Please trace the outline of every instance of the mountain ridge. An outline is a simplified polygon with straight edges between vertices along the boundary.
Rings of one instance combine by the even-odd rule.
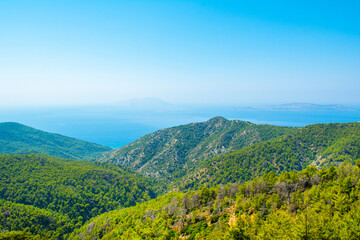
[[[5,154],[17,154],[40,153],[48,154],[53,156],[78,159],[90,160],[103,153],[111,150],[111,148],[97,144],[62,135],[39,130],[16,122],[4,122],[0,124],[0,153]]]
[[[123,147],[104,154],[97,159],[99,161],[125,165],[148,176],[160,179],[166,179],[172,175],[181,175],[200,161],[205,159],[224,154],[261,141],[280,136],[288,132],[293,131],[293,128],[264,125],[258,125],[248,122],[237,120],[228,120],[220,116],[209,119],[205,122],[192,123],[159,130],[144,136],[133,142]]]
[[[315,124],[300,128],[293,132],[270,140],[258,143],[224,155],[202,161],[198,168],[178,180],[178,186],[183,189],[200,187],[203,184],[211,186],[219,183],[224,184],[239,181],[243,182],[260,176],[265,173],[272,171],[278,173],[285,171],[299,171],[309,166],[314,166],[318,168],[327,167],[331,165],[339,165],[346,161],[354,164],[356,159],[360,158],[360,123],[355,122],[353,123],[345,123]]]

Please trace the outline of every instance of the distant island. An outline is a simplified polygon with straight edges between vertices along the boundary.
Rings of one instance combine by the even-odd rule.
[[[270,105],[266,105],[251,107],[246,107],[238,109],[240,110],[254,110],[273,111],[355,111],[357,110],[344,105],[338,104],[334,104],[324,105],[309,103],[290,103],[286,104]]]

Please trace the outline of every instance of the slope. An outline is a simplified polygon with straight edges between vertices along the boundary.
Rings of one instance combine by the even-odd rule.
[[[28,205],[20,204],[7,201],[0,199],[0,232],[13,231],[25,231],[31,235],[32,233],[36,239],[62,239],[63,236],[73,230],[72,222],[70,218],[66,215],[58,213],[54,211],[42,209]],[[0,239],[7,239],[3,236],[0,235]],[[8,239],[17,239],[13,237]]]
[[[215,117],[206,122],[196,123],[159,130],[151,134],[142,137],[136,141],[125,146],[105,154],[98,159],[99,161],[125,165],[148,176],[164,180],[171,180],[176,179],[182,176],[199,162],[208,158],[224,154],[260,142],[283,135],[294,130],[293,128],[281,127],[265,125],[257,125],[247,122],[237,120],[231,121],[221,117]]]
[[[246,181],[263,174],[272,171],[279,173],[283,171],[301,170],[310,165],[318,167],[327,166],[331,164],[337,165],[347,160],[354,164],[355,159],[360,158],[360,123],[334,123],[330,124],[317,124],[311,125],[298,129],[294,132],[276,139],[271,140],[256,144],[228,154],[226,155],[203,161],[198,169],[180,180],[179,185],[184,188],[195,188],[203,184],[207,184],[210,186],[220,183],[225,184],[229,182]]]
[[[18,123],[10,122],[6,122],[4,123],[0,123],[0,153],[5,154],[16,154],[39,153],[43,153],[54,156],[66,158],[81,159],[90,160],[103,153],[111,150],[111,148],[88,142],[60,135],[41,131]]]
[[[155,192],[150,181],[141,175],[123,167],[114,166],[87,161],[62,159],[38,154],[30,155],[0,155],[0,199],[11,203],[28,205],[35,208],[59,213],[70,220],[68,226],[65,230],[61,228],[57,229],[61,232],[51,232],[48,234],[65,234],[70,232],[74,227],[78,226],[87,220],[97,215],[111,210],[134,205],[138,202],[145,201],[155,197]],[[8,208],[7,223],[16,222],[17,217],[18,208],[9,206]],[[4,230],[11,230],[13,229],[24,230],[15,224],[8,229],[3,223],[0,227]],[[34,227],[34,234],[44,234],[45,230],[40,227]],[[44,224],[33,221],[34,225]],[[33,216],[32,219],[37,219],[37,216]],[[30,209],[30,214],[35,211]]]
[[[314,167],[309,167],[299,172],[284,172],[277,177],[273,172],[243,184],[220,185],[211,189],[204,187],[197,191],[191,191],[187,193],[172,192],[166,195],[130,208],[112,211],[93,218],[70,236],[70,239],[190,239],[323,239],[360,239],[360,193],[359,186],[360,172],[359,167],[345,164],[338,168],[333,167],[318,170]]]

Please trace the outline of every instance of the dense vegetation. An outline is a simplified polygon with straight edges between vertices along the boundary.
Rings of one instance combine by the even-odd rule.
[[[338,168],[332,166],[318,170],[314,167],[309,167],[299,172],[283,172],[278,176],[273,172],[243,184],[236,184],[220,185],[214,188],[203,187],[197,191],[191,191],[187,193],[172,192],[166,195],[130,208],[105,213],[88,221],[83,227],[72,234],[71,239],[206,239],[360,239],[360,167],[346,163]]]
[[[232,182],[249,180],[271,171],[278,173],[284,171],[301,170],[310,165],[319,167],[328,166],[331,164],[338,165],[346,160],[352,163],[360,156],[360,123],[336,123],[332,124],[319,124],[311,125],[298,129],[294,132],[278,138],[253,145],[217,158],[204,161],[201,166],[194,172],[184,177],[179,181],[182,188],[194,188],[206,184],[210,186]]]
[[[295,129],[291,128],[263,125],[257,125],[247,122],[237,120],[231,121],[221,117],[215,117],[206,122],[196,123],[160,130],[145,136],[132,143],[121,148],[108,153],[99,159],[100,161],[113,163],[128,166],[148,176],[160,179],[171,180],[177,179],[185,174],[199,162],[208,158],[225,154],[253,144],[271,139],[293,131]]]
[[[29,233],[29,234],[33,233],[35,237],[40,238],[51,238],[55,239],[60,238],[65,235],[72,231],[74,227],[70,218],[65,214],[61,214],[54,211],[42,209],[29,205],[20,204],[7,201],[3,200],[0,200],[0,230],[5,230],[9,231],[18,230]],[[5,233],[2,237],[0,234],[0,239],[5,239]],[[19,237],[23,235],[22,233]]]
[[[85,161],[68,160],[37,154],[30,155],[0,155],[0,216],[6,217],[6,221],[1,217],[0,224],[0,230],[28,230],[34,234],[39,234],[43,237],[47,235],[54,237],[59,236],[61,237],[91,218],[107,211],[134,205],[138,202],[145,201],[155,197],[155,193],[147,179],[130,170],[104,164]],[[26,218],[33,222],[34,226],[28,226]],[[51,225],[43,228],[47,222]]]
[[[0,155],[0,239],[185,239],[360,239],[360,123],[326,124],[317,124],[299,128],[285,128],[263,125],[257,125],[240,121],[231,121],[218,117],[205,122],[161,130],[146,136],[129,145],[105,155],[102,161],[109,159],[120,164],[116,166],[105,163],[63,159],[40,154],[18,155]],[[167,189],[177,189],[155,199],[156,195]],[[141,173],[154,177],[151,181]]]
[[[81,159],[90,160],[106,152],[111,150],[111,148],[88,142],[60,135],[41,131],[18,123],[10,122],[0,123],[0,154],[18,154],[41,153],[64,158]]]

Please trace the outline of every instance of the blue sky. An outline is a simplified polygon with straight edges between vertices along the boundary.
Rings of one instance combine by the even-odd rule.
[[[199,104],[234,104],[241,105],[286,103],[293,102],[309,102],[321,104],[360,104],[360,1],[162,1],[65,1],[36,1],[0,0],[0,81],[1,85],[0,106],[76,105],[109,103],[131,98],[155,97],[176,103]]]

